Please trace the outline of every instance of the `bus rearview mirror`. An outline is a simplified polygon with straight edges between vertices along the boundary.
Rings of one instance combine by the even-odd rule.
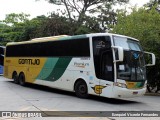
[[[122,47],[118,46],[112,46],[112,48],[118,50],[114,53],[117,54],[117,56],[114,61],[115,62],[122,62],[124,58],[124,52]],[[116,52],[117,52],[118,53],[116,53]]]
[[[156,61],[155,55],[152,53],[148,52],[144,52],[145,54],[145,59],[147,62],[146,66],[154,66]]]

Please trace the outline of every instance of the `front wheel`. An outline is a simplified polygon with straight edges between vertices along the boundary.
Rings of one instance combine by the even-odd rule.
[[[78,81],[75,86],[75,91],[76,95],[80,98],[87,98],[88,96],[88,89],[86,83],[83,81]]]
[[[20,85],[23,86],[25,86],[25,77],[24,73],[20,73],[18,80]]]

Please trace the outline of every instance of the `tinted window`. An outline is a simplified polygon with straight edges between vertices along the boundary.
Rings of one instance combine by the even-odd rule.
[[[0,54],[3,55],[4,55],[4,50],[5,48],[1,46],[0,47]]]
[[[89,42],[89,38],[85,38],[83,39],[67,40],[55,41],[51,41],[38,43],[26,44],[13,45],[7,46],[6,52],[6,56],[9,57],[42,57],[57,56],[63,57],[67,56],[80,57],[89,57],[90,55]]]
[[[115,80],[113,78],[114,74],[113,69],[113,57],[111,47],[111,41],[109,36],[102,36],[98,37],[93,37],[93,47],[94,63],[96,76],[97,78],[105,80],[111,81]]]
[[[0,65],[4,66],[3,65],[4,61],[4,51],[5,47],[4,46],[0,46]]]

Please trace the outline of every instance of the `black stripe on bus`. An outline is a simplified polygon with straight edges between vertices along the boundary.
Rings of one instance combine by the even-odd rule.
[[[90,55],[89,38],[80,38],[82,39],[67,40],[51,41],[43,42],[33,43],[23,44],[19,44],[11,45],[7,46],[6,51],[6,57],[48,57],[52,56],[63,57],[71,56],[72,57],[89,57]]]

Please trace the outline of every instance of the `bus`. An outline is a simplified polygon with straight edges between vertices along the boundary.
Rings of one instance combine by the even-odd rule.
[[[0,46],[0,75],[4,74],[3,73],[3,69],[4,61],[4,54],[5,46]]]
[[[4,62],[4,77],[15,80],[14,82],[23,86],[26,83],[30,83],[42,85],[58,89],[75,92],[76,95],[81,98],[86,98],[90,95],[94,95],[106,97],[111,98],[123,98],[140,96],[145,94],[147,81],[146,74],[146,66],[151,66],[155,64],[155,55],[152,53],[144,52],[138,40],[134,38],[126,36],[116,34],[108,33],[91,33],[93,34],[88,34],[71,36],[65,35],[37,38],[28,41],[20,42],[12,42],[7,44],[6,47]],[[152,61],[146,65],[144,54],[150,55]]]

